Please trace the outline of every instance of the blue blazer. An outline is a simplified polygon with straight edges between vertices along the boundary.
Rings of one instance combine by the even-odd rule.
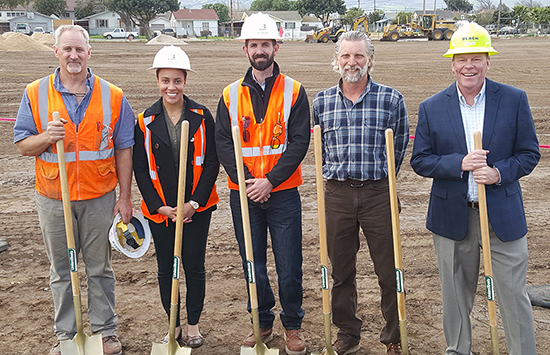
[[[503,241],[509,241],[519,239],[527,233],[527,228],[519,179],[533,171],[540,158],[539,148],[534,125],[525,91],[486,79],[486,95],[485,112],[482,136],[483,149],[488,150],[487,164],[498,169],[501,176],[501,184],[486,185],[486,195],[489,221],[499,239]],[[466,237],[468,222],[467,189],[468,172],[461,172],[461,161],[468,152],[459,103],[456,82],[452,85],[424,101],[419,106],[418,121],[411,160],[411,165],[415,172],[421,176],[433,178],[426,227],[434,233],[455,240],[462,240]]]

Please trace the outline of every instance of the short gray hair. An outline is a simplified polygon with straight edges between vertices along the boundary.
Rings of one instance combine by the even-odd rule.
[[[341,44],[344,41],[348,41],[352,42],[357,41],[364,41],[366,50],[368,56],[372,58],[368,68],[368,73],[370,74],[373,68],[374,64],[374,47],[370,39],[364,32],[358,31],[348,31],[340,35],[335,47],[335,53],[332,62],[333,67],[334,71],[339,72],[337,60],[338,55],[340,54]]]
[[[59,43],[59,39],[62,33],[66,31],[72,30],[81,32],[85,39],[86,43],[89,49],[91,47],[89,43],[89,35],[87,31],[82,27],[78,25],[62,25],[57,28],[55,32],[55,42],[54,47],[58,47]]]

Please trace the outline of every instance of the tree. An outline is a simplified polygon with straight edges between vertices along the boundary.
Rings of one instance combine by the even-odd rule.
[[[106,10],[106,8],[103,0],[76,0],[75,7],[75,18],[80,19]]]
[[[287,11],[294,10],[294,3],[288,0],[254,0],[250,6],[250,11]]]
[[[133,22],[137,24],[146,35],[147,39],[151,39],[153,35],[148,23],[159,14],[171,11],[177,11],[179,8],[179,0],[105,0],[105,4],[109,10],[114,11],[120,14],[127,14]]]
[[[381,20],[383,16],[384,12],[383,10],[379,9],[375,10],[375,11],[368,14],[369,20],[369,25],[375,25],[377,21]]]
[[[0,8],[5,9],[14,9],[19,5],[23,6],[27,6],[29,4],[30,0],[0,0]]]
[[[502,7],[499,5],[493,15],[492,22],[493,23],[498,23],[499,10],[500,8],[500,24],[510,25],[512,17],[510,8],[504,4],[502,4]]]
[[[345,17],[347,25],[348,24],[353,24],[354,19],[355,19],[363,15],[365,11],[356,7],[353,7],[348,9],[344,17]]]
[[[35,0],[33,6],[33,10],[44,15],[49,16],[53,14],[59,17],[65,17],[66,10],[67,4],[66,0]]]
[[[324,26],[328,26],[330,19],[331,14],[337,13],[343,16],[346,12],[345,0],[297,0],[295,3],[296,9],[302,17],[311,14],[318,18],[323,22]]]
[[[206,4],[201,7],[204,9],[214,9],[216,13],[218,16],[220,22],[229,22],[230,20],[229,10],[227,6],[224,4],[220,3],[217,3],[213,4]]]
[[[398,13],[396,17],[393,21],[392,23],[395,24],[405,24],[410,22],[412,18],[413,15],[412,12],[404,12],[402,11]]]
[[[515,4],[524,6],[528,8],[541,8],[542,6],[541,2],[534,0],[520,0]]]
[[[496,9],[496,5],[494,4],[492,0],[477,0],[478,6],[478,10],[482,11],[485,10],[492,10]]]
[[[445,4],[447,5],[446,9],[452,11],[459,11],[467,13],[471,12],[473,9],[473,5],[467,0],[444,0]]]
[[[512,9],[511,16],[512,18],[519,21],[519,23],[526,23],[530,21],[531,17],[531,12],[529,8],[525,6],[521,5],[517,5]]]

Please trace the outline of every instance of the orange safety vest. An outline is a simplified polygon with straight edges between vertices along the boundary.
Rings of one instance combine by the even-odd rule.
[[[96,76],[90,101],[82,121],[77,127],[71,120],[64,104],[62,96],[54,87],[54,74],[27,85],[27,93],[36,127],[40,134],[47,129],[47,123],[52,120],[52,113],[58,111],[61,117],[68,121],[65,127],[64,149],[70,199],[72,201],[93,199],[104,195],[115,189],[117,182],[117,176],[115,166],[115,151],[112,135],[120,114],[120,109],[123,95],[121,89]],[[36,190],[42,195],[52,199],[61,200],[61,189],[56,145],[54,144],[35,158]]]
[[[297,99],[301,84],[287,76],[280,74],[275,80],[264,119],[261,123],[256,123],[249,87],[242,85],[243,78],[231,84],[224,89],[223,95],[224,101],[229,113],[232,127],[238,126],[240,128],[243,159],[244,164],[255,178],[263,178],[271,171],[287,148],[288,142],[288,126],[291,109]],[[300,186],[303,182],[301,171],[301,164],[292,175],[285,181],[271,191],[275,192]],[[228,177],[228,188],[238,191],[238,185]]]
[[[150,177],[154,187],[165,206],[166,201],[164,194],[156,169],[157,168],[155,157],[152,151],[151,132],[147,127],[155,118],[154,114],[145,118],[143,113],[138,114],[138,124],[140,129],[144,135],[144,146],[148,161]],[[206,131],[204,119],[194,135],[194,161],[192,162],[193,168],[193,180],[195,183],[192,189],[192,194],[195,190],[202,173],[206,150]],[[161,223],[167,220],[167,217],[159,213],[151,214],[144,200],[142,200],[141,207],[143,215],[156,223]],[[197,212],[201,212],[215,205],[219,202],[219,198],[217,194],[216,185],[214,184],[211,194],[205,206],[197,208]],[[203,115],[203,109],[190,109],[198,114]]]

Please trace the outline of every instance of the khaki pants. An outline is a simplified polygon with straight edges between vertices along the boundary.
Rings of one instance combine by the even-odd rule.
[[[80,201],[72,201],[71,205],[76,252],[85,264],[85,270],[87,278],[88,314],[92,333],[100,333],[104,336],[116,335],[117,319],[115,312],[115,279],[111,264],[111,249],[108,238],[108,231],[112,223],[116,195],[114,191],[95,199]],[[62,201],[50,199],[36,193],[36,203],[46,252],[50,262],[50,286],[54,303],[55,312],[54,321],[54,330],[58,340],[71,339],[77,331],[74,310]]]

